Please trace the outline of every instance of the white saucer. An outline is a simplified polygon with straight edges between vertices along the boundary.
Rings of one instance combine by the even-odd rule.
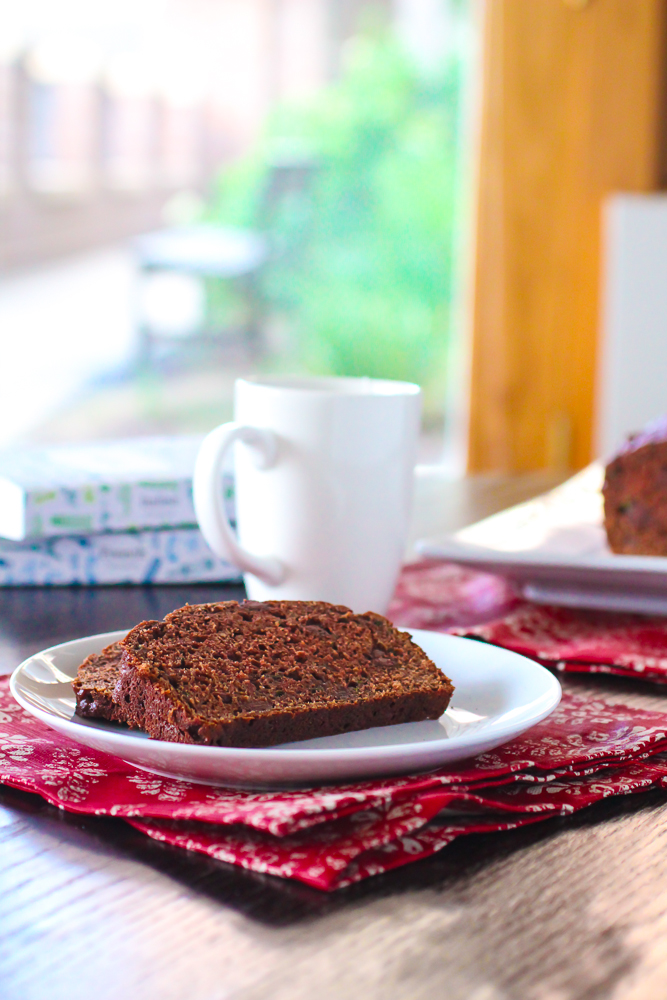
[[[271,786],[348,780],[424,770],[455,762],[489,750],[517,736],[549,715],[560,702],[561,690],[557,679],[539,664],[512,652],[476,641],[426,631],[409,630],[415,640],[456,685],[452,703],[440,720],[378,728],[267,748],[224,748],[150,740],[145,734],[98,720],[84,720],[74,714],[75,701],[70,683],[84,657],[125,636],[123,630],[84,638],[51,647],[25,660],[11,675],[11,692],[23,708],[59,732],[84,745],[118,756],[128,763],[159,774],[219,785]]]

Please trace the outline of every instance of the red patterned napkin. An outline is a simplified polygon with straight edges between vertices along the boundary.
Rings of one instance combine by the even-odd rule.
[[[476,637],[536,659],[548,666],[565,672],[608,673],[667,683],[667,619],[625,613],[584,610],[538,605],[516,599],[508,584],[496,577],[444,563],[420,563],[407,567],[403,572],[390,612],[393,622],[410,627],[452,631],[460,635]]]
[[[547,665],[566,672],[606,673],[640,678],[667,684],[667,623],[664,618],[606,612],[587,611],[521,603],[503,618],[483,625],[457,629],[458,634],[478,637],[535,658]]]
[[[389,618],[397,624],[409,627],[443,631],[454,627],[470,625],[498,618],[511,610],[519,602],[510,584],[501,577],[475,571],[450,563],[428,561],[405,565],[402,571],[388,613]]]
[[[164,778],[135,769],[113,757],[84,748],[48,728],[12,701],[7,680],[0,680],[0,782],[38,795],[66,810],[86,814],[119,816],[154,838],[255,870],[300,880],[327,891],[432,854],[463,833],[508,829],[555,815],[568,814],[609,795],[625,794],[667,783],[667,714],[639,710],[567,692],[555,713],[525,735],[458,768],[346,785],[270,792],[223,789]]]
[[[450,796],[437,792],[416,802],[375,808],[299,833],[280,838],[241,828],[158,820],[130,819],[130,824],[153,838],[257,871],[299,880],[322,890],[333,890],[434,854],[461,835],[509,830],[557,815],[568,815],[610,796],[629,794],[667,785],[667,755],[661,755],[647,763],[633,764],[577,779],[538,785],[515,785],[492,794]],[[471,807],[471,815],[466,815],[465,806]]]

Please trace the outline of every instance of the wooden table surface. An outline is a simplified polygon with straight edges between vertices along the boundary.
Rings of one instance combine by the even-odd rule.
[[[168,1000],[295,1000],[361,997],[367,1000],[446,998],[453,1000],[649,1000],[667,997],[667,793],[651,793],[603,803],[572,818],[550,820],[522,830],[462,838],[432,858],[329,895],[293,882],[250,873],[148,840],[121,821],[65,815],[34,796],[2,789],[0,793],[0,1000],[97,1000],[134,998]],[[0,590],[0,670],[9,671],[23,657],[47,645],[86,634],[125,627],[142,618],[158,617],[179,604],[238,596],[238,587],[190,587]],[[548,481],[531,478],[520,480],[476,480],[461,484],[431,483],[418,502],[418,516],[436,527],[458,526],[535,492]],[[569,685],[631,700],[638,705],[667,707],[667,694],[637,683],[598,677],[594,681],[568,680]]]

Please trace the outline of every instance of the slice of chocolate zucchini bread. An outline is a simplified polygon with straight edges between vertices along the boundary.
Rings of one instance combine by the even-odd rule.
[[[606,467],[603,489],[604,503],[604,522],[609,546],[614,553],[667,556],[667,416],[648,425],[642,432],[631,437]]]
[[[99,653],[89,655],[79,667],[77,676],[72,683],[76,698],[76,713],[82,717],[101,718],[113,721],[123,721],[122,707],[116,704],[113,699],[113,692],[119,677],[120,662],[124,651],[117,641],[108,646]]]
[[[119,643],[125,651],[114,695],[128,723],[145,729],[151,737],[171,741],[229,746],[259,747],[392,724],[438,718],[449,703],[454,686],[405,632],[397,631],[387,619],[373,613],[355,614],[345,607],[319,602],[282,601],[268,602],[231,602],[185,607],[167,615],[163,622],[151,621],[139,624]]]

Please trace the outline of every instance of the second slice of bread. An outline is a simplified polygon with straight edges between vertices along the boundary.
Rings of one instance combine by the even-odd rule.
[[[79,667],[77,675],[72,684],[76,699],[76,714],[89,718],[99,718],[111,721],[124,721],[122,709],[113,699],[114,690],[118,679],[123,650],[118,642],[105,647],[100,653],[90,654]]]

